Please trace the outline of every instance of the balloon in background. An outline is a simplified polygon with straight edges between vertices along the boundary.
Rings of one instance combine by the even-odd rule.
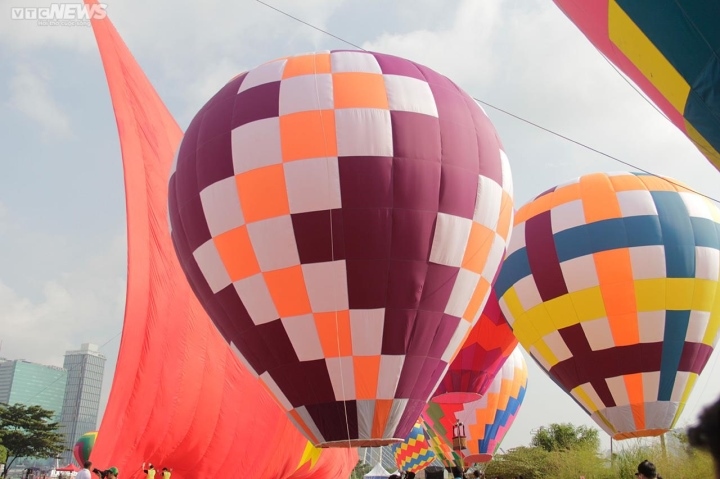
[[[474,326],[462,347],[450,366],[434,395],[432,401],[439,403],[467,403],[481,398],[487,390],[498,372],[518,343],[499,306],[496,294],[492,291],[478,322]]]
[[[617,439],[659,435],[674,427],[697,379],[717,342],[720,323],[720,211],[711,201],[669,180],[640,173],[596,173],[549,190],[518,210],[508,254],[495,287],[504,313],[521,344],[548,373],[555,382],[571,395],[609,435]]]
[[[426,434],[421,421],[417,421],[408,436],[403,442],[392,444],[391,446],[398,470],[416,473],[430,465],[434,461],[436,457],[426,439]]]
[[[223,336],[252,373],[257,375],[299,428],[316,446],[377,446],[403,440],[407,436],[481,312],[504,252],[513,216],[512,189],[509,165],[490,119],[474,100],[447,78],[423,66],[397,57],[361,51],[335,51],[295,56],[266,63],[232,79],[196,115],[184,136],[170,181],[169,207],[173,242],[189,282]]]
[[[462,404],[454,403],[439,403],[431,402],[424,414],[424,418],[433,430],[440,432],[451,445],[454,432],[453,427],[458,421],[464,425],[467,447],[460,452],[465,464],[488,462],[492,457],[513,421],[525,396],[528,378],[527,366],[519,344],[504,363],[483,398]]]
[[[528,379],[528,368],[520,347],[518,345],[502,367],[501,371],[496,375],[490,388],[475,410],[475,422],[469,424],[468,448],[471,453],[465,458],[469,462],[476,462],[481,463],[490,461],[500,446],[505,435],[513,423],[524,400],[527,389]],[[491,394],[497,398],[490,398]]]
[[[715,167],[720,169],[720,99],[716,87],[720,82],[720,45],[717,22],[720,17],[720,5],[716,2],[702,2],[687,0],[644,2],[629,0],[554,0],[556,4],[606,58],[633,80],[676,126],[689,137]]]
[[[83,466],[84,462],[89,461],[91,453],[97,437],[97,431],[91,431],[93,432],[88,432],[82,435],[75,444],[73,448],[73,454],[75,459],[80,466]]]
[[[452,442],[447,440],[441,425],[441,433],[436,432],[427,420],[425,412],[420,419],[428,442],[437,459],[442,463],[444,467],[449,468],[457,467],[464,468],[463,458],[452,449]]]

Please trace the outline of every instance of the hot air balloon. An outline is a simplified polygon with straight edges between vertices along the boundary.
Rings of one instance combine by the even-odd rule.
[[[73,454],[77,463],[82,466],[86,461],[90,460],[90,456],[97,437],[97,431],[91,431],[93,432],[88,432],[82,435],[75,444],[73,448]]]
[[[432,464],[435,461],[436,457],[426,439],[426,434],[421,421],[417,421],[408,436],[403,442],[391,444],[391,447],[396,463],[398,470],[416,473]]]
[[[488,393],[483,397],[475,410],[475,423],[467,423],[469,428],[468,447],[469,453],[466,458],[467,462],[481,463],[490,461],[500,445],[505,435],[513,423],[523,402],[527,390],[528,378],[528,371],[526,362],[518,345],[503,365],[501,370],[495,377]],[[491,398],[490,395],[496,395],[496,399]]]
[[[318,446],[367,447],[400,441],[407,436],[480,313],[503,254],[513,212],[509,165],[491,121],[470,97],[448,79],[423,66],[394,56],[361,51],[335,51],[301,55],[269,62],[234,78],[199,111],[183,138],[170,181],[169,208],[173,242],[189,282],[223,336],[252,373],[257,375],[305,436]]]
[[[544,193],[518,210],[509,252],[495,286],[503,311],[520,343],[563,389],[577,401],[607,433],[616,439],[660,435],[675,426],[698,375],[703,369],[717,341],[720,322],[720,210],[707,199],[670,180],[640,173],[590,174]]]
[[[442,431],[446,441],[452,443],[455,424],[462,423],[465,432],[466,446],[459,452],[465,464],[487,462],[491,460],[493,455],[515,418],[524,399],[528,381],[527,366],[520,347],[516,345],[509,357],[505,361],[483,397],[463,404],[431,402],[423,416],[433,430]]]
[[[715,167],[720,169],[720,97],[717,90],[720,83],[720,37],[717,22],[720,17],[720,3],[684,0],[663,0],[648,2],[625,0],[554,0],[556,4],[604,56],[633,80],[678,128],[688,136]]]
[[[463,460],[461,456],[452,449],[452,443],[447,440],[444,434],[444,430],[440,433],[435,431],[425,418],[424,413],[419,420],[422,424],[425,435],[428,443],[436,457],[446,468],[453,468],[455,467],[464,468]]]
[[[491,292],[490,296],[481,316],[450,366],[437,389],[432,400],[438,403],[450,402],[455,403],[467,403],[479,399],[483,396],[492,382],[499,370],[517,345],[517,340],[502,314],[495,293]]]

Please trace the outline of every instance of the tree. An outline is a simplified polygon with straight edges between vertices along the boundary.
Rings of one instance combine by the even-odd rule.
[[[586,449],[597,452],[600,446],[600,442],[598,430],[587,426],[575,426],[570,423],[564,423],[562,424],[554,423],[547,426],[540,427],[536,432],[531,441],[531,446],[541,448],[548,452],[569,450]]]
[[[13,405],[0,405],[0,443],[6,450],[7,457],[2,477],[6,477],[9,469],[18,457],[32,457],[37,458],[54,457],[60,454],[64,448],[64,439],[62,434],[58,433],[59,423],[50,421],[54,413],[39,406],[27,406],[20,404]]]
[[[489,463],[485,470],[486,477],[516,477],[521,476],[525,479],[540,479],[552,476],[549,466],[549,453],[541,448],[521,446],[510,450],[505,454],[495,456],[492,462]]]
[[[368,473],[372,468],[371,466],[365,463],[360,459],[351,473],[351,479],[362,479],[364,475]]]

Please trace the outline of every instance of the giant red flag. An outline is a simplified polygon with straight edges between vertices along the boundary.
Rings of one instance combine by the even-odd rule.
[[[173,468],[173,478],[217,477],[230,471],[250,471],[253,476],[278,479],[287,477],[298,471],[298,477],[331,478],[348,476],[357,459],[356,451],[308,451],[308,444],[257,380],[243,368],[207,316],[190,289],[174,253],[167,222],[167,182],[173,154],[179,143],[182,132],[134,59],[108,18],[92,20],[107,78],[120,137],[125,178],[128,237],[128,279],[125,317],[121,345],[110,398],[92,454],[92,461],[99,467],[117,466],[124,478],[140,477],[143,460]]]

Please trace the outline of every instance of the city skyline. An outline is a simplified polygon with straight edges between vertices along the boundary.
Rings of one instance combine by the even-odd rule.
[[[75,462],[72,449],[79,437],[88,432],[97,430],[98,416],[106,357],[99,352],[98,346],[90,343],[82,343],[80,350],[66,351],[63,367],[68,371],[67,380],[60,422],[60,432],[65,435],[65,451],[61,456],[64,463]]]
[[[60,456],[62,464],[75,463],[72,451],[74,444],[83,433],[97,430],[106,357],[100,353],[97,345],[90,343],[82,343],[79,349],[67,350],[64,355],[63,367],[38,363],[21,358],[8,358],[0,357],[0,402],[8,405],[21,404],[28,406],[37,405],[54,412],[52,420],[59,423],[59,432],[65,435],[65,444],[64,451]]]

